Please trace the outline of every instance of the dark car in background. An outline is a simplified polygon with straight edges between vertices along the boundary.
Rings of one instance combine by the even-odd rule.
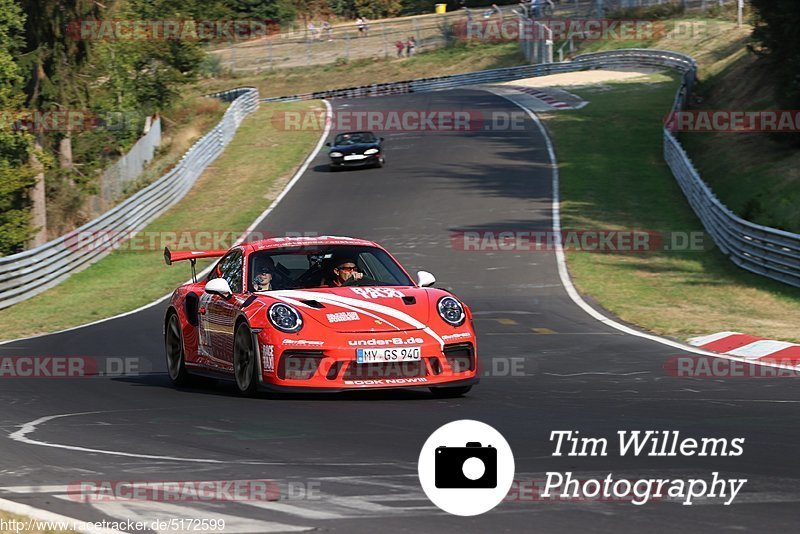
[[[363,167],[367,166],[382,167],[385,163],[385,157],[382,145],[383,138],[367,131],[339,133],[332,143],[326,143],[329,147],[330,169],[335,170],[347,167]]]

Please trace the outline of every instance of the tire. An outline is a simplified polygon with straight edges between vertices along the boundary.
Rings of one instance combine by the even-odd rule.
[[[187,385],[191,378],[185,366],[185,358],[180,321],[177,314],[174,311],[169,314],[166,324],[165,335],[165,346],[168,374],[174,386],[179,387]]]
[[[385,164],[385,158],[381,157],[381,159],[380,157],[375,165],[376,168],[382,168]]]
[[[340,168],[336,166],[332,165],[329,165],[329,172],[334,173],[339,172]]]
[[[471,384],[467,386],[447,387],[431,387],[430,389],[434,396],[440,398],[450,398],[459,397],[467,394],[472,388]]]
[[[234,376],[237,388],[241,394],[248,396],[252,396],[256,394],[259,386],[258,373],[259,366],[256,360],[256,352],[251,331],[247,323],[243,322],[236,328],[234,339],[234,352],[233,356],[234,372]]]

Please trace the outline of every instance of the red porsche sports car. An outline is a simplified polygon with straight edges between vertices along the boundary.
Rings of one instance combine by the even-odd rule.
[[[238,245],[226,251],[173,252],[165,248],[166,264],[189,259],[193,272],[198,258],[221,257],[206,279],[180,286],[171,297],[164,324],[166,355],[170,378],[177,385],[185,384],[192,374],[233,379],[241,393],[252,394],[260,389],[332,391],[356,389],[427,387],[437,396],[463,396],[478,381],[476,339],[469,308],[450,292],[430,287],[435,281],[432,274],[420,270],[416,284],[391,255],[374,242],[350,238],[325,236],[312,238],[275,238]]]

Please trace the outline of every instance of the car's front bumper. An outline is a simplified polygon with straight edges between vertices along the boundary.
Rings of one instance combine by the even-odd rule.
[[[406,331],[393,333],[367,333],[337,334],[336,338],[317,341],[298,339],[288,334],[270,344],[267,340],[259,339],[258,351],[262,382],[268,388],[336,391],[341,390],[451,386],[469,385],[478,381],[478,359],[474,334],[471,330],[462,332],[454,343],[441,344],[420,331]],[[390,347],[417,346],[421,347],[421,359],[402,362],[356,363],[357,348],[363,348],[368,345],[355,345],[356,342],[364,343],[374,341],[386,343]],[[398,339],[404,343],[389,344]],[[410,339],[417,339],[409,344],[405,341]]]
[[[330,158],[330,165],[334,167],[360,167],[378,164],[382,155],[380,154],[365,156],[365,159],[351,160],[344,160],[344,158]]]

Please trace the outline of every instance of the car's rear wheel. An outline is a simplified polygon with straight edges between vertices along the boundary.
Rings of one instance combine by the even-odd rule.
[[[467,386],[449,387],[431,387],[430,389],[434,396],[441,398],[448,398],[459,397],[467,394],[472,388],[471,384]]]
[[[181,325],[177,314],[173,311],[168,318],[166,326],[165,339],[166,358],[169,376],[174,386],[182,386],[187,384],[190,379],[190,375],[186,369],[185,364]]]
[[[256,352],[251,331],[247,324],[243,322],[236,329],[234,340],[234,353],[233,358],[235,379],[238,390],[243,394],[248,396],[253,395],[257,392],[259,386],[257,373],[258,367],[256,360]]]

